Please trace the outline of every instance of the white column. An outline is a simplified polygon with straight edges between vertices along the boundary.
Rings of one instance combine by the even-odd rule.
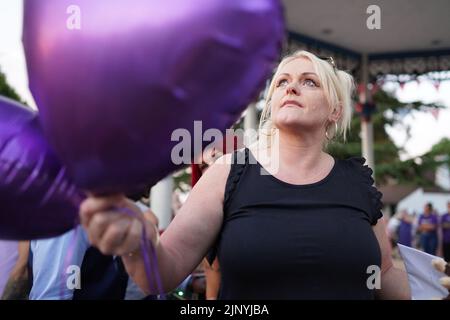
[[[371,119],[367,119],[361,118],[361,129],[362,149],[362,153],[363,157],[367,160],[367,165],[375,171],[375,165],[373,143],[373,125]],[[362,56],[362,84],[364,85],[365,91],[364,97],[362,103],[370,102],[371,100],[370,92],[368,88],[369,78],[368,61],[368,57],[365,52]]]
[[[171,221],[172,217],[172,195],[174,184],[171,174],[165,178],[152,187],[150,193],[150,203],[151,209],[155,214],[158,218],[159,222],[159,230],[165,230]]]
[[[367,165],[374,170],[374,162],[373,139],[373,124],[371,120],[367,121],[364,119],[362,119],[361,124],[362,152],[363,156],[367,161]]]
[[[257,130],[258,126],[257,112],[255,103],[251,103],[247,108],[244,120],[244,130],[251,129]]]

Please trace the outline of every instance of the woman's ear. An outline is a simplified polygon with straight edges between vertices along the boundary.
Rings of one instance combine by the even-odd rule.
[[[343,110],[342,103],[338,103],[332,110],[331,114],[330,115],[329,120],[332,122],[336,122],[341,118]]]

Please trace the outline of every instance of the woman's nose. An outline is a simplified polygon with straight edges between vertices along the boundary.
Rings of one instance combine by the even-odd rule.
[[[295,83],[293,83],[289,84],[286,88],[286,94],[300,95],[300,91],[297,87]]]

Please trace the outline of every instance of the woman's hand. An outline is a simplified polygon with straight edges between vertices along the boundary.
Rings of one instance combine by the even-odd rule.
[[[112,195],[114,196],[96,197],[90,197],[83,202],[80,207],[80,214],[81,222],[87,233],[90,243],[101,251],[104,255],[121,255],[139,254],[144,224],[147,233],[147,237],[155,243],[158,235],[155,225],[147,219],[145,219],[143,214],[135,204],[122,195]]]

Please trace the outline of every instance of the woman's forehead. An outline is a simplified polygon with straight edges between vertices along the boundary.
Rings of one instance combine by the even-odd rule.
[[[305,57],[298,57],[300,58],[295,58],[291,60],[286,63],[279,69],[278,74],[287,73],[293,75],[298,75],[304,73],[316,73],[313,63],[307,58]]]

